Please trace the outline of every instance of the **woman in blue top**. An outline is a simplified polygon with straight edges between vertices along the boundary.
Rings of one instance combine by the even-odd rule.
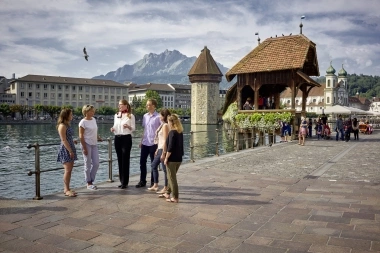
[[[75,192],[70,189],[70,183],[72,171],[74,165],[74,161],[77,160],[76,147],[75,149],[74,141],[72,137],[73,131],[70,125],[70,121],[73,119],[72,110],[67,108],[62,110],[59,116],[57,123],[57,128],[61,141],[61,142],[58,154],[57,161],[62,163],[64,168],[64,174],[63,178],[64,184],[64,192],[65,196],[73,197],[77,196]]]

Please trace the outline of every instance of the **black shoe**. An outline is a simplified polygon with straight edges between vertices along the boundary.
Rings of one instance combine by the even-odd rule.
[[[119,185],[118,188],[120,188],[124,185]]]
[[[146,186],[146,182],[140,181],[136,186],[136,188],[145,187]]]
[[[119,188],[124,189],[129,188],[127,187],[129,186],[123,185]]]

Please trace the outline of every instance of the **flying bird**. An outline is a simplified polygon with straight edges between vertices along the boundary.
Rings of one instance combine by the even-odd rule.
[[[281,35],[284,36],[284,34]]]
[[[292,34],[293,33],[290,33],[290,37]]]
[[[88,60],[88,58],[89,56],[86,51],[86,50],[85,46],[83,50],[84,56],[84,57],[86,60],[87,62]]]

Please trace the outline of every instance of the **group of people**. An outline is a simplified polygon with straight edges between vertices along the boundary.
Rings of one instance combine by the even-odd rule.
[[[275,109],[274,99],[259,96],[258,103],[258,109]],[[254,110],[255,108],[254,104],[251,98],[249,96],[246,100],[246,101],[243,106],[243,110]]]
[[[156,112],[157,102],[155,99],[148,99],[146,104],[147,112],[143,117],[142,124],[144,130],[143,135],[139,144],[140,150],[140,179],[135,188],[142,188],[146,186],[147,182],[147,159],[150,158],[151,162],[151,183],[148,191],[158,192],[160,198],[165,198],[167,202],[179,203],[179,195],[178,184],[176,175],[181,164],[184,153],[183,142],[183,127],[178,116],[170,113],[169,109],[162,109],[160,113]],[[114,123],[110,130],[115,136],[114,145],[117,156],[120,183],[119,188],[124,189],[128,188],[130,171],[130,157],[132,146],[132,133],[135,129],[135,117],[132,112],[129,102],[123,99],[119,101],[118,107],[119,111],[114,115]],[[94,117],[95,109],[93,105],[86,105],[81,109],[84,117],[79,124],[79,136],[84,163],[84,172],[87,189],[92,190],[98,190],[97,186],[93,184],[99,167],[99,155],[97,142],[102,140],[98,133],[98,129],[96,121]],[[71,109],[63,109],[60,114],[57,124],[58,131],[61,141],[57,161],[62,163],[64,168],[64,174],[63,179],[65,196],[76,197],[77,193],[70,188],[70,182],[74,161],[78,159],[75,146],[76,142],[73,138],[73,132],[70,123],[73,118],[73,114]],[[159,177],[158,168],[160,163],[164,172],[164,187],[159,191]]]

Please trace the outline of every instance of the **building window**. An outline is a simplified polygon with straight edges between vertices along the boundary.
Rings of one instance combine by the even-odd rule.
[[[24,97],[25,95],[24,91],[23,93],[22,91],[20,94],[21,97]]]
[[[50,96],[53,100],[55,97],[55,93],[51,93],[51,96]]]
[[[88,101],[89,97],[89,94],[86,94],[86,98]]]
[[[55,89],[55,85],[51,85],[51,90],[54,90]]]
[[[98,95],[98,99],[102,100],[100,99],[102,99],[102,95]]]
[[[316,103],[316,99],[313,99],[313,103]]]
[[[39,98],[40,97],[40,93],[38,91],[36,94],[36,98]]]
[[[108,100],[108,95],[105,95],[105,100]]]
[[[76,86],[72,86],[72,90],[75,91],[76,90]]]
[[[44,93],[44,98],[47,98],[48,96],[48,94],[46,93]]]
[[[330,101],[330,97],[327,97],[327,102],[329,105]]]
[[[62,86],[60,85],[58,85],[58,90],[62,90]]]
[[[92,99],[95,100],[95,95],[92,95]]]
[[[82,91],[83,89],[83,87],[81,86],[79,86],[79,91]]]
[[[120,96],[117,96],[117,100],[120,100]]]
[[[114,96],[111,96],[111,100],[114,100]]]
[[[82,100],[82,94],[79,94],[79,99]]]
[[[40,84],[36,84],[36,88],[39,89],[40,88]]]
[[[29,92],[28,95],[28,97],[32,97],[32,92]]]
[[[43,88],[44,86],[44,90],[47,90],[48,86],[47,84],[44,84]]]
[[[65,90],[69,90],[69,86],[67,84],[65,87]]]
[[[69,98],[69,94],[65,94],[65,98],[68,99]]]
[[[76,94],[72,94],[72,98],[75,99],[76,98]]]
[[[109,88],[107,87],[105,87],[104,90],[106,92],[108,92]]]
[[[327,87],[330,87],[330,80],[328,80],[327,83]]]
[[[90,91],[90,87],[89,86],[85,86],[85,91],[88,92]]]
[[[62,94],[60,92],[58,95],[58,98],[62,98]]]
[[[28,88],[33,88],[33,84],[31,83],[29,83],[28,86]]]
[[[96,87],[92,87],[91,91],[92,89],[92,92],[96,92]]]
[[[98,92],[102,92],[103,90],[103,88],[102,87],[98,87]]]

